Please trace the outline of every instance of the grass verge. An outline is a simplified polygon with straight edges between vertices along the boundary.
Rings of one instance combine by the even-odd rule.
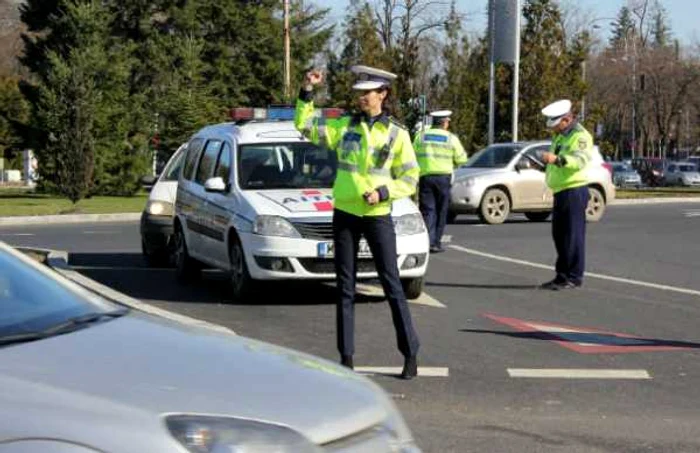
[[[141,212],[145,206],[148,194],[138,194],[133,197],[120,197],[98,196],[82,200],[74,205],[67,199],[45,194],[27,193],[26,191],[0,190],[0,217],[7,216],[28,216],[74,214],[94,214],[127,213]]]

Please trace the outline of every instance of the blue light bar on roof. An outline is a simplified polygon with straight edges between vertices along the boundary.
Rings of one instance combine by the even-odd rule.
[[[267,118],[275,120],[293,120],[295,111],[294,108],[268,108],[267,111]]]

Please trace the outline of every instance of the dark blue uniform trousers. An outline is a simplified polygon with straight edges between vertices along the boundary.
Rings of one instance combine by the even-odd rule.
[[[419,206],[429,233],[430,243],[430,247],[440,247],[447,219],[450,197],[451,175],[426,175],[419,178]]]
[[[354,307],[356,276],[356,263],[360,238],[364,236],[371,250],[380,281],[390,306],[393,323],[396,333],[398,348],[405,357],[416,356],[419,348],[419,341],[414,329],[408,304],[400,281],[397,260],[396,238],[393,222],[390,215],[360,217],[335,209],[333,219],[335,265],[339,298],[336,312],[338,349],[342,356],[351,356],[354,352]]]
[[[555,194],[552,221],[552,233],[557,253],[556,270],[556,280],[561,281],[567,280],[577,285],[582,284],[585,266],[585,246],[586,218],[585,214],[589,196],[588,188],[584,187],[564,190]]]

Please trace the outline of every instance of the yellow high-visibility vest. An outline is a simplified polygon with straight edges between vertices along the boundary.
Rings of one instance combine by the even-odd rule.
[[[420,168],[420,176],[433,175],[451,175],[455,168],[467,162],[467,155],[459,139],[453,134],[443,129],[435,128],[431,128],[422,133],[416,135],[414,142],[414,147]]]
[[[555,164],[546,165],[546,181],[553,193],[568,189],[584,186],[588,184],[587,168],[592,158],[593,146],[593,140],[591,135],[584,127],[577,123],[567,132],[555,135],[551,147],[551,151],[561,157],[563,161],[559,165]]]
[[[333,188],[334,208],[358,216],[375,216],[391,214],[391,201],[410,196],[415,193],[420,171],[407,130],[387,116],[380,117],[370,128],[365,118],[361,116],[346,116],[332,119],[315,117],[313,102],[297,99],[294,121],[296,127],[313,143],[336,151],[338,159],[337,172]],[[388,198],[373,206],[369,205],[362,195],[383,186],[388,190]]]

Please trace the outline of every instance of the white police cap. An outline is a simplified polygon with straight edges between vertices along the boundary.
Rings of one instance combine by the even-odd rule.
[[[448,118],[454,113],[450,110],[440,110],[438,111],[434,111],[430,113],[430,117],[431,116],[436,119],[441,119]]]
[[[357,74],[357,80],[352,88],[356,90],[372,90],[389,86],[393,80],[397,78],[396,74],[395,74],[379,69],[361,65],[355,65],[350,68],[351,72]]]
[[[548,105],[541,110],[541,113],[547,117],[547,127],[551,128],[556,126],[567,114],[571,112],[572,104],[570,100],[559,100]]]

